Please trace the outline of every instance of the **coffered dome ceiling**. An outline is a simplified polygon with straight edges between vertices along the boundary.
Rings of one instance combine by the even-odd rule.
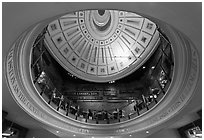
[[[48,31],[45,36],[45,40],[47,47],[59,63],[69,72],[79,78],[94,82],[107,82],[119,79],[130,74],[139,68],[147,60],[157,47],[159,40],[159,33],[157,30],[157,25],[148,19],[137,14],[123,11],[111,10],[87,10],[85,11],[79,11],[65,15],[55,20],[48,25]]]
[[[152,130],[156,127],[175,116],[187,103],[195,91],[199,73],[199,56],[191,41],[173,27],[157,19],[150,17],[152,21],[137,14],[124,11],[110,10],[88,10],[84,11],[79,11],[61,16],[49,18],[47,20],[40,22],[22,34],[14,44],[8,53],[6,59],[6,79],[12,96],[21,108],[34,118],[47,126],[51,127],[57,130],[57,134],[64,137],[69,137],[72,132],[74,137],[79,135],[84,136],[122,136],[143,133],[144,130]]]

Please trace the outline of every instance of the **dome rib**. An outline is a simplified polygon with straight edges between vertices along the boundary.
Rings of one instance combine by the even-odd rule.
[[[140,16],[134,13],[127,12],[114,10],[105,10],[104,14],[102,17],[97,10],[88,10],[84,11],[78,11],[74,13],[68,14],[52,22],[48,25],[47,32],[45,36],[45,41],[47,45],[47,48],[51,51],[53,55],[67,71],[71,73],[77,77],[82,79],[94,82],[107,82],[119,79],[130,74],[139,68],[147,59],[157,47],[157,43],[159,42],[159,33],[156,28],[156,24],[146,18]],[[95,21],[97,17],[106,18],[100,20],[105,22],[100,28],[104,28],[101,32],[96,25]],[[111,16],[108,18],[106,17]]]

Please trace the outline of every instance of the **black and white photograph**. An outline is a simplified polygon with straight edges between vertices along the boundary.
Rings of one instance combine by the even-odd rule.
[[[2,86],[2,138],[87,138],[91,139],[106,138],[110,139],[125,138],[202,138],[202,1],[188,2],[165,2],[103,1],[77,2],[73,1],[61,2],[5,2],[2,5]]]

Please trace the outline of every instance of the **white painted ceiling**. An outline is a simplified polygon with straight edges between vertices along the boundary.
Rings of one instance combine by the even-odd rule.
[[[15,102],[12,98],[7,87],[4,75],[4,63],[6,55],[8,51],[12,44],[22,32],[32,25],[44,19],[55,16],[60,14],[78,10],[89,9],[116,9],[132,11],[138,13],[142,13],[159,19],[173,26],[178,29],[186,35],[192,40],[199,52],[200,59],[202,55],[202,3],[3,3],[2,6],[2,56],[2,109],[8,112],[8,119],[9,119],[25,127],[34,129],[39,128],[38,122],[26,114]],[[184,109],[174,118],[168,121],[166,125],[177,121],[179,117],[183,116],[196,111],[202,108],[202,96],[201,75],[200,77],[198,86],[195,94],[192,99]],[[150,130],[150,132],[157,131],[155,130]],[[157,130],[162,129],[158,127]],[[141,136],[145,136],[142,133]]]
[[[156,49],[157,44],[159,41],[159,33],[156,28],[157,28],[156,24],[151,21],[150,20],[139,15],[131,12],[120,11],[116,10],[106,10],[103,16],[99,15],[98,10],[86,10],[84,11],[78,11],[64,15],[50,23],[48,27],[48,32],[45,36],[45,40],[47,47],[54,55],[63,65],[65,69],[74,75],[78,77],[89,81],[98,82],[108,82],[116,80],[126,76],[137,69],[148,59],[149,53]],[[108,18],[104,18],[107,14]],[[103,19],[104,21],[98,21]],[[99,22],[101,24],[96,25]]]

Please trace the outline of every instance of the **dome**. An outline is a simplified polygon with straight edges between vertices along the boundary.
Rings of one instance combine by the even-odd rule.
[[[97,82],[108,82],[116,80],[126,76],[138,69],[151,55],[157,47],[159,40],[159,33],[156,24],[148,19],[134,13],[115,10],[86,10],[84,11],[78,11],[62,16],[48,25],[48,31],[45,36],[45,41],[48,49],[60,64],[69,72],[75,76],[88,81]]]
[[[130,134],[144,132],[149,133],[149,129],[153,130],[155,126],[162,124],[172,117],[182,109],[190,99],[196,86],[199,72],[199,59],[196,50],[190,40],[177,30],[169,25],[155,18],[130,12],[118,10],[100,10],[82,10],[71,13],[56,16],[45,20],[33,26],[23,33],[13,45],[7,55],[5,67],[6,73],[6,79],[12,96],[21,108],[32,117],[51,129],[56,130],[58,135],[69,137],[69,134],[85,136],[101,137],[110,136],[126,136]]]
[[[85,10],[64,15],[48,24],[37,38],[34,43],[31,66],[33,82],[43,100],[49,104],[52,108],[56,109],[64,115],[79,120],[86,120],[87,123],[106,123],[117,123],[132,118],[136,118],[147,112],[156,106],[166,94],[172,81],[174,66],[174,57],[170,41],[156,24],[148,19],[137,14],[125,11],[111,10]],[[120,119],[113,114],[120,112]],[[93,114],[91,119],[86,115]]]

